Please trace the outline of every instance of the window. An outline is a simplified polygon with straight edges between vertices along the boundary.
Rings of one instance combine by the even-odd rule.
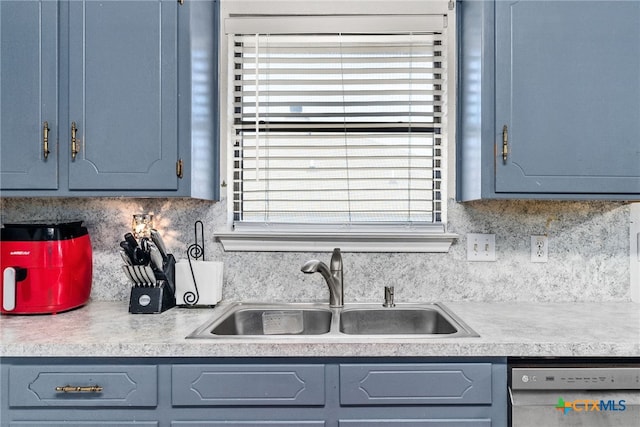
[[[233,16],[225,22],[229,43],[231,113],[228,118],[232,165],[230,193],[234,231],[257,235],[262,239],[269,235],[286,236],[291,243],[291,233],[304,235],[303,241],[320,237],[336,241],[336,232],[351,241],[356,236],[372,241],[378,236],[401,231],[398,247],[407,246],[407,229],[415,237],[428,235],[433,240],[451,240],[445,233],[446,203],[446,155],[448,134],[449,102],[448,20],[446,15],[278,16]]]

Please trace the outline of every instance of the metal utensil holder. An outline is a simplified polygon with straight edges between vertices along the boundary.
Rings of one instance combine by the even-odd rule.
[[[176,260],[172,254],[167,254],[167,258],[163,263],[163,267],[162,271],[154,270],[154,274],[157,280],[157,284],[153,287],[143,286],[142,284],[133,286],[131,290],[129,309],[129,313],[140,314],[161,313],[175,306],[176,306],[175,291],[175,264]]]

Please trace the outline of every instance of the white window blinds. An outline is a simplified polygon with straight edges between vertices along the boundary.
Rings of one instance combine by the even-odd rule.
[[[440,223],[445,198],[443,181],[445,144],[446,56],[444,28],[435,30],[375,33],[377,26],[368,32],[350,33],[261,34],[233,34],[234,77],[234,223],[366,224],[375,223]]]

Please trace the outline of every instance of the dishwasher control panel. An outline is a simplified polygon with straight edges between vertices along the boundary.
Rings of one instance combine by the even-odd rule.
[[[511,387],[515,390],[548,390],[552,389],[565,390],[583,390],[587,389],[602,390],[610,389],[623,390],[640,390],[640,367],[582,368],[571,367],[553,368],[528,368],[513,368],[511,372]]]

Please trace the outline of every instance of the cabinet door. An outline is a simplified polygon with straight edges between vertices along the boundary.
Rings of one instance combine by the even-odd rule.
[[[173,0],[114,0],[92,1],[70,1],[69,8],[69,120],[65,133],[70,137],[63,151],[70,157],[68,186],[70,190],[177,190],[176,163],[178,154],[177,127],[177,2]],[[76,126],[76,155],[72,153],[71,128],[73,122]]]
[[[496,192],[561,193],[640,193],[640,1],[495,1],[496,21]],[[503,127],[507,125],[508,153],[506,161],[501,155]]]
[[[57,189],[58,157],[55,138],[58,119],[57,80],[58,72],[57,57],[58,13],[57,2],[43,0],[9,1],[2,0],[0,4],[0,53],[0,188],[5,189]],[[48,153],[43,139],[45,121],[48,125]]]

